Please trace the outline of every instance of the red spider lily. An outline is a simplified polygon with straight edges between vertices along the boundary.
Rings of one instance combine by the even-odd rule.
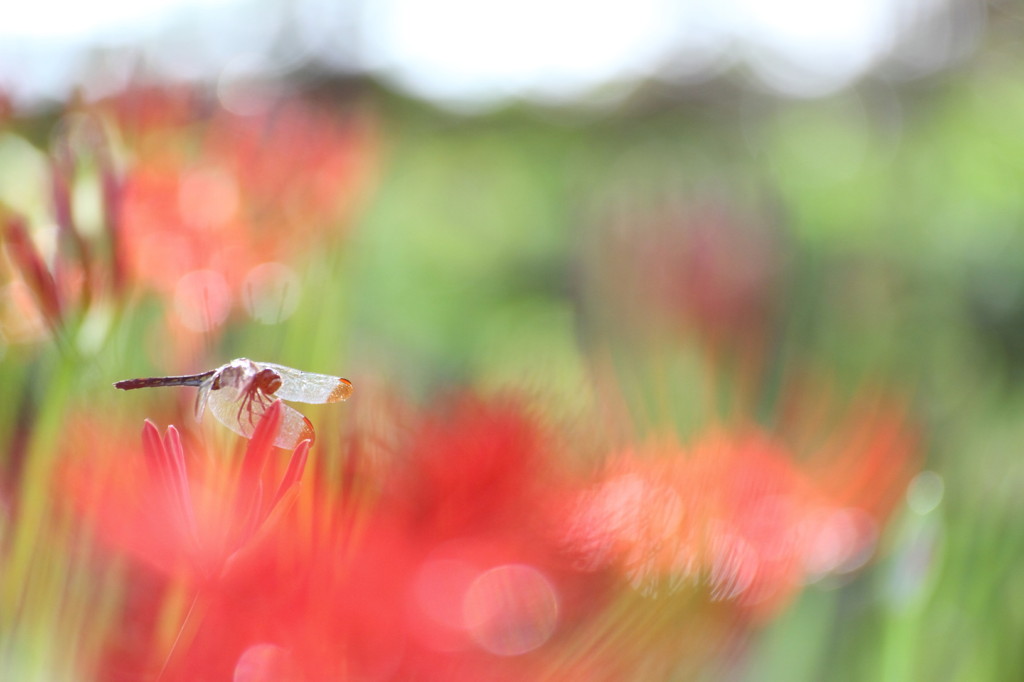
[[[141,91],[130,90],[97,106],[122,126],[129,161],[117,209],[118,257],[130,282],[155,291],[168,300],[167,330],[161,333],[187,363],[209,338],[242,307],[260,322],[278,322],[287,317],[299,295],[301,280],[291,265],[298,257],[348,233],[349,218],[368,185],[375,145],[372,118],[363,110],[320,107],[304,101],[286,100],[271,103],[261,112],[243,116],[232,113],[195,91],[150,89]]]
[[[178,430],[170,425],[162,438],[154,425],[147,420],[143,429],[143,458],[116,463],[78,464],[64,473],[64,483],[71,488],[75,505],[96,523],[98,536],[106,543],[137,558],[160,573],[199,584],[221,579],[279,519],[294,499],[308,453],[309,441],[302,441],[292,454],[287,469],[272,496],[267,488],[272,469],[268,464],[281,418],[280,400],[268,408],[253,434],[240,467],[215,462],[191,476]]]
[[[193,89],[134,89],[96,105],[75,104],[58,126],[51,149],[51,183],[54,219],[59,229],[56,255],[40,256],[30,238],[32,229],[17,217],[0,216],[4,223],[2,237],[12,262],[35,297],[40,314],[54,330],[104,296],[119,302],[128,283],[143,283],[168,296],[177,315],[170,315],[172,336],[187,342],[188,333],[212,331],[228,317],[236,300],[245,300],[253,316],[262,320],[260,309],[280,311],[298,283],[298,277],[284,265],[333,233],[344,235],[347,219],[367,183],[374,138],[371,119],[363,110],[336,114],[296,101],[285,101],[256,116],[239,116],[205,102]],[[73,209],[72,195],[80,174],[90,165],[100,180],[103,212],[100,233],[87,238]],[[112,138],[123,143],[124,172],[116,172],[107,130],[113,128]],[[99,123],[113,121],[109,129]]]
[[[266,261],[287,261],[329,230],[337,228],[364,184],[373,138],[368,118],[361,113],[333,114],[296,101],[285,102],[253,116],[239,116],[217,107],[199,108],[196,93],[150,91],[130,91],[104,104],[132,132],[126,140],[135,158],[126,180],[120,213],[124,237],[122,254],[135,280],[172,292],[183,275],[198,270],[216,271],[230,290],[239,290],[250,269]],[[168,112],[161,112],[161,103],[168,99],[176,104]]]
[[[316,499],[312,512],[328,516],[323,536],[289,532],[265,556],[266,564],[250,573],[251,585],[236,583],[215,609],[207,611],[206,630],[211,636],[198,659],[228,673],[255,646],[279,665],[287,665],[296,679],[439,680],[499,680],[530,679],[563,629],[586,612],[585,603],[598,604],[602,593],[593,576],[573,568],[555,536],[552,497],[558,492],[552,477],[549,443],[535,423],[515,407],[466,399],[414,426],[399,449],[396,473],[374,504],[359,511],[355,526],[337,515],[345,508],[324,509],[327,500]],[[274,600],[253,600],[257,586],[289,586]],[[221,632],[236,632],[248,627],[245,646],[235,642],[225,647]]]
[[[359,111],[340,115],[290,100],[274,108],[264,116],[240,117],[221,111],[211,120],[205,144],[211,159],[235,177],[246,199],[243,205],[257,241],[268,240],[279,241],[282,229],[302,242],[318,234],[324,221],[344,214],[363,185],[369,159],[368,155],[372,132],[367,117]]]
[[[689,586],[704,592],[712,600],[732,600],[751,606],[787,596],[802,577],[798,539],[802,522],[819,500],[811,483],[795,469],[777,445],[756,432],[743,435],[709,434],[688,452],[676,445],[653,446],[646,452],[626,454],[611,465],[602,482],[581,497],[569,533],[585,558],[596,565],[617,564],[635,586],[645,591],[674,590]]]
[[[890,405],[870,411],[857,410],[849,425],[818,439],[809,457],[800,457],[806,437],[785,439],[752,426],[711,430],[686,448],[670,441],[627,453],[612,462],[600,483],[580,496],[571,518],[569,537],[582,556],[596,566],[615,565],[642,591],[695,589],[710,600],[736,603],[749,615],[760,618],[775,614],[807,581],[857,568],[867,560],[893,501],[909,478],[916,442],[901,413]]]
[[[270,406],[258,425],[239,465],[215,460],[205,462],[206,466],[188,465],[178,430],[170,425],[162,438],[154,425],[147,420],[143,430],[143,457],[113,462],[104,458],[74,463],[63,470],[61,481],[76,509],[93,524],[101,543],[136,560],[143,571],[132,569],[127,591],[123,627],[137,628],[146,623],[156,628],[161,604],[152,594],[164,594],[178,584],[195,595],[195,605],[201,608],[207,593],[225,589],[278,527],[296,497],[310,443],[304,440],[292,453],[286,469],[277,482],[270,460],[281,419],[280,400]],[[127,631],[115,630],[107,665],[110,675],[138,675],[163,660],[152,629],[127,637]],[[140,582],[147,587],[143,594],[134,589]],[[182,633],[191,618],[185,615]],[[121,459],[124,453],[110,452]]]
[[[211,168],[189,172],[178,159],[150,158],[128,172],[118,216],[124,228],[122,254],[133,279],[172,293],[183,275],[196,271],[211,271],[220,275],[225,284],[240,283],[249,268],[262,261],[247,238],[245,225],[236,218],[239,198],[231,177]]]
[[[378,498],[359,507],[339,498],[331,486],[316,485],[262,542],[251,542],[228,575],[207,590],[186,648],[165,671],[164,679],[325,680],[504,680],[535,679],[575,622],[594,609],[603,595],[599,575],[574,568],[554,530],[557,489],[550,466],[550,442],[521,408],[466,399],[411,426],[396,456],[397,474],[385,481],[356,484],[382,489]],[[165,494],[169,508],[180,509],[180,487]],[[192,518],[175,511],[175,527],[188,528]]]

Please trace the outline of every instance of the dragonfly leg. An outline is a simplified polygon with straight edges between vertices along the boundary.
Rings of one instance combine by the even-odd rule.
[[[239,403],[239,407],[236,415],[236,419],[241,425],[242,421],[242,412],[244,411],[246,404],[248,400],[248,393],[242,396],[242,399]]]
[[[251,395],[248,405],[248,418],[251,425],[255,427],[253,410],[254,412],[254,403],[257,403],[261,408],[264,404],[264,397],[262,391],[258,388],[256,388]],[[262,409],[259,414],[262,415],[263,411]]]
[[[236,415],[239,424],[243,423],[242,413],[245,412],[247,421],[251,427],[255,427],[253,420],[253,413],[252,404],[254,397],[258,390],[254,388],[250,388],[245,390]]]
[[[257,402],[260,407],[265,407],[269,401],[269,397],[257,386],[253,386],[245,390],[242,400],[239,405],[239,409],[236,415],[237,420],[242,424],[242,413],[245,412],[247,421],[251,427],[255,428],[253,403]],[[262,414],[263,410],[259,412]]]

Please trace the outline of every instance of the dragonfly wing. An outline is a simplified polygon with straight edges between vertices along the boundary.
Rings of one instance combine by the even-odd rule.
[[[315,441],[315,434],[312,424],[308,418],[289,406],[282,404],[282,422],[274,446],[292,451],[303,440]]]
[[[348,380],[334,376],[305,372],[288,367],[271,363],[258,363],[261,368],[268,368],[275,371],[280,375],[282,382],[281,386],[273,396],[287,400],[316,404],[337,402],[345,400],[352,394],[353,389],[352,385]]]
[[[266,400],[243,401],[244,393],[230,388],[210,391],[207,403],[211,411],[223,424],[236,433],[250,439],[257,425],[271,402]],[[282,421],[274,445],[279,448],[294,449],[303,439],[315,440],[315,435],[311,422],[299,412],[289,406],[282,404]]]
[[[197,420],[201,420],[210,394],[210,390],[212,383],[212,378],[200,384],[196,397],[195,406],[195,415]]]
[[[208,391],[206,403],[210,411],[218,420],[237,434],[250,438],[264,409],[259,403],[252,404],[252,414],[242,411],[242,392],[232,387],[223,387],[219,389]]]

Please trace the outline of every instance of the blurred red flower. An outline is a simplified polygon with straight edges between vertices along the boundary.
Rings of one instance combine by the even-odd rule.
[[[308,440],[298,444],[278,485],[272,485],[280,473],[271,463],[274,440],[281,421],[281,401],[275,401],[261,419],[240,464],[215,459],[195,460],[188,467],[179,432],[170,425],[162,438],[154,425],[147,420],[143,430],[143,458],[125,458],[123,452],[110,453],[119,460],[100,457],[70,463],[62,472],[62,484],[70,493],[74,506],[95,524],[99,538],[113,548],[127,553],[158,572],[198,585],[221,579],[279,520],[294,499],[310,445]]]
[[[210,633],[245,632],[244,641],[225,647],[222,634],[211,638],[201,657],[222,657],[215,667],[228,672],[253,646],[272,647],[277,663],[285,662],[297,679],[436,680],[531,680],[550,658],[545,655],[566,626],[601,602],[600,578],[574,568],[555,531],[554,501],[560,494],[546,436],[520,406],[509,403],[485,403],[466,397],[412,423],[395,454],[396,466],[373,502],[356,510],[319,488],[302,526],[281,535],[264,557],[266,564],[250,573],[250,584],[237,583],[207,615],[204,626]],[[278,599],[252,599],[252,595],[271,586],[284,587]]]
[[[248,116],[232,113],[195,88],[169,87],[134,87],[98,103],[74,102],[55,128],[49,152],[52,211],[58,230],[54,246],[38,238],[43,226],[27,224],[19,215],[0,214],[0,238],[16,277],[2,277],[6,288],[0,291],[0,323],[15,340],[34,340],[47,331],[62,330],[68,321],[80,324],[92,308],[100,310],[95,319],[103,321],[137,288],[154,290],[166,299],[167,328],[158,330],[163,346],[182,355],[177,364],[196,364],[195,352],[205,341],[199,334],[212,333],[240,307],[260,323],[278,323],[289,316],[299,301],[301,279],[292,265],[298,257],[347,234],[351,216],[364,195],[373,172],[376,143],[374,119],[363,106],[340,108],[283,98]],[[84,202],[71,200],[81,185],[98,179],[100,215],[77,215]],[[32,324],[7,322],[23,313]]]
[[[279,400],[265,412],[239,464],[222,459],[187,460],[177,429],[170,425],[163,437],[147,419],[143,431],[142,457],[127,457],[121,448],[96,449],[70,461],[60,471],[59,486],[77,513],[91,525],[102,545],[136,560],[138,566],[129,570],[121,629],[115,628],[104,679],[137,677],[160,663],[164,647],[156,641],[162,595],[181,588],[196,594],[196,604],[208,592],[224,589],[274,532],[296,497],[310,443],[303,440],[291,455],[284,471],[272,461],[273,443],[282,418]]]
[[[78,506],[95,518],[99,536],[162,575],[184,576],[200,588],[191,615],[182,626],[182,640],[161,679],[312,680],[530,680],[555,659],[550,655],[571,624],[595,610],[603,595],[601,574],[575,568],[556,527],[562,488],[552,467],[551,441],[533,419],[517,404],[463,398],[406,425],[385,480],[356,482],[355,486],[380,491],[358,504],[342,496],[336,482],[318,477],[287,514],[277,496],[262,496],[259,472],[266,457],[266,436],[274,427],[265,420],[227,489],[238,491],[209,500],[201,489],[223,474],[217,466],[185,478],[177,432],[171,428],[162,440],[148,424],[144,432],[147,469],[118,469],[116,481],[100,484],[78,470],[68,474]],[[106,669],[128,676],[152,670],[154,656],[122,648]],[[121,629],[159,621],[148,610],[154,605],[140,597],[137,610],[124,611]],[[290,469],[283,486],[292,491],[298,478]]]
[[[686,447],[671,439],[627,451],[610,461],[601,481],[579,496],[570,515],[570,541],[592,566],[616,566],[640,591],[657,593],[691,588],[712,602],[734,602],[749,616],[761,618],[773,615],[806,583],[832,573],[844,573],[862,566],[870,557],[889,511],[911,475],[917,442],[902,410],[891,402],[880,402],[855,408],[845,423],[833,427],[818,422],[819,433],[811,439],[807,430],[772,433],[748,423],[708,430]]]
[[[372,121],[365,111],[331,111],[295,100],[280,102],[257,114],[242,116],[203,102],[194,92],[148,90],[126,93],[103,104],[125,128],[130,161],[119,211],[123,233],[122,252],[132,276],[161,290],[173,292],[182,276],[201,269],[219,274],[230,291],[238,292],[251,269],[267,261],[287,262],[333,232],[341,233],[351,209],[367,185],[374,145]]]
[[[373,119],[364,108],[333,109],[285,98],[252,115],[237,115],[204,99],[198,91],[182,88],[142,88],[129,90],[98,104],[73,103],[55,127],[49,151],[52,218],[58,228],[53,253],[41,253],[35,227],[16,215],[0,214],[0,240],[20,277],[14,282],[19,290],[0,299],[3,308],[20,305],[26,290],[35,298],[33,313],[55,331],[69,320],[79,322],[90,306],[104,297],[119,305],[127,284],[141,284],[167,297],[172,336],[188,347],[189,333],[213,331],[242,303],[250,316],[262,322],[281,322],[296,305],[300,281],[289,262],[347,233],[352,213],[366,190],[373,168],[375,141]],[[98,216],[80,216],[72,198],[84,179],[99,180],[100,224],[86,224]],[[32,328],[15,329],[29,337]]]

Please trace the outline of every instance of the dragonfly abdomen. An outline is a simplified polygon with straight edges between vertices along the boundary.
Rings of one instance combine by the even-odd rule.
[[[151,387],[174,386],[200,386],[204,381],[212,376],[215,372],[211,371],[202,374],[178,376],[139,378],[119,381],[115,383],[113,387],[124,390],[128,390]]]

